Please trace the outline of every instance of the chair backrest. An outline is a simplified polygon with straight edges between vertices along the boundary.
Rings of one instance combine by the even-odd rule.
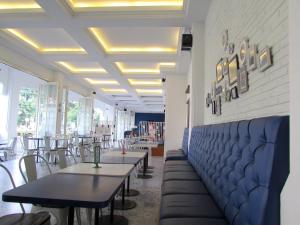
[[[12,151],[14,151],[16,147],[17,141],[17,137],[15,137],[12,139],[12,143],[11,146],[10,146]]]
[[[4,169],[4,170],[7,174],[9,177],[11,183],[14,189],[15,187],[16,189],[16,186],[12,176],[9,170],[4,165],[0,163],[0,167]],[[23,206],[24,205],[20,203],[21,208],[23,213],[25,213],[25,211]]]
[[[44,139],[44,143],[45,147],[44,145],[44,151],[46,152],[50,152],[51,150],[51,141],[50,136],[45,136]]]
[[[289,119],[286,115],[269,117],[228,123],[202,126],[193,128],[192,130],[188,155],[189,160],[207,187],[217,203],[224,213],[229,223],[233,225],[280,225],[280,194],[289,173]]]
[[[48,170],[49,174],[52,174],[52,172],[48,163],[46,159],[39,155],[33,154],[31,155],[27,155],[20,158],[19,163],[19,169],[22,176],[25,182],[25,183],[29,183],[37,179],[37,171],[35,159],[37,157],[41,160],[40,163],[45,163]],[[24,160],[26,176],[22,168],[22,164]]]
[[[58,162],[60,169],[63,169],[67,167],[68,165],[67,160],[67,156],[65,155],[69,154],[69,155],[72,159],[75,162],[73,163],[77,163],[76,159],[71,151],[70,151],[66,149],[61,149],[57,151],[57,152],[59,159],[59,164]]]
[[[24,151],[28,151],[29,147],[29,142],[28,135],[23,135],[22,140],[23,149]]]

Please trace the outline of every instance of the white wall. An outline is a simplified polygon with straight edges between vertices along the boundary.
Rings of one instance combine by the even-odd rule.
[[[166,100],[165,123],[165,153],[169,150],[181,148],[184,128],[186,127],[186,117],[187,113],[186,96],[185,91],[187,82],[185,75],[169,75],[166,79]]]
[[[205,124],[217,123],[242,119],[289,113],[289,82],[288,67],[289,57],[288,22],[288,1],[284,0],[213,0],[207,18],[205,28],[205,94],[211,91],[211,83],[215,78],[215,67],[219,59],[228,55],[224,51],[221,45],[221,40],[222,32],[227,28],[229,32],[229,42],[235,42],[235,52],[237,52],[241,41],[244,37],[250,38],[250,44],[258,44],[261,50],[267,45],[272,46],[274,66],[262,73],[257,70],[249,74],[249,91],[241,95],[240,98],[231,102],[222,104],[222,116],[215,116],[211,114],[211,108],[207,108],[203,105],[205,112]]]
[[[299,224],[300,204],[299,198],[300,182],[300,150],[299,148],[300,144],[300,140],[299,136],[300,132],[300,107],[299,102],[300,90],[299,85],[300,81],[299,70],[300,34],[300,25],[299,27],[300,16],[299,12],[300,6],[300,0],[289,0],[289,47],[290,59],[289,63],[290,65],[289,69],[290,79],[290,122],[290,174],[287,182],[285,186],[281,197],[282,209],[282,225],[295,225]]]

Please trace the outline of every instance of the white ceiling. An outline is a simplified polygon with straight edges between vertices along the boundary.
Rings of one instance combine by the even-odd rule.
[[[10,48],[47,67],[64,73],[68,78],[79,82],[86,87],[97,92],[97,96],[121,107],[126,107],[136,111],[151,112],[162,112],[164,108],[164,85],[158,86],[157,81],[168,74],[181,74],[187,72],[190,59],[189,53],[180,51],[181,35],[186,28],[190,28],[193,22],[204,20],[211,0],[184,0],[181,8],[173,6],[145,6],[145,2],[176,4],[182,0],[159,1],[155,0],[150,1],[144,0],[137,1],[113,0],[98,1],[94,0],[25,0],[0,0],[0,44]],[[106,4],[110,5],[117,2],[123,2],[127,7],[100,7]],[[105,81],[101,84],[91,84],[86,78]],[[140,86],[133,86],[128,79],[133,79]],[[146,93],[140,93],[137,89],[146,89]],[[137,8],[131,5],[138,3]],[[115,93],[112,89],[117,89]]]

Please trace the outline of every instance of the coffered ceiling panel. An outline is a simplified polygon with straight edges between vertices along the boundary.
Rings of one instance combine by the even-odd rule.
[[[141,27],[120,27],[116,28],[112,27],[108,28],[90,28],[90,30],[100,44],[107,53],[159,53],[176,54],[177,52],[180,28],[176,27],[149,27],[145,28]]]
[[[43,11],[39,4],[37,4],[35,0],[0,0],[0,13],[4,13],[23,12],[41,12]]]
[[[79,61],[73,62],[60,61],[56,63],[65,69],[67,69],[69,72],[79,74],[87,74],[91,73],[100,74],[106,74],[107,72],[99,63],[93,62],[77,62]]]

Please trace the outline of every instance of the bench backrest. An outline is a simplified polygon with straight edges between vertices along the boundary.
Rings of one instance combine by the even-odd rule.
[[[192,128],[188,157],[190,161],[200,176],[221,209],[224,213],[229,223],[233,225],[280,225],[280,194],[289,173],[289,117],[274,116],[264,118],[220,124],[196,127]]]
[[[189,128],[185,128],[184,131],[182,143],[182,148],[185,154],[187,155],[188,153],[189,137]]]

